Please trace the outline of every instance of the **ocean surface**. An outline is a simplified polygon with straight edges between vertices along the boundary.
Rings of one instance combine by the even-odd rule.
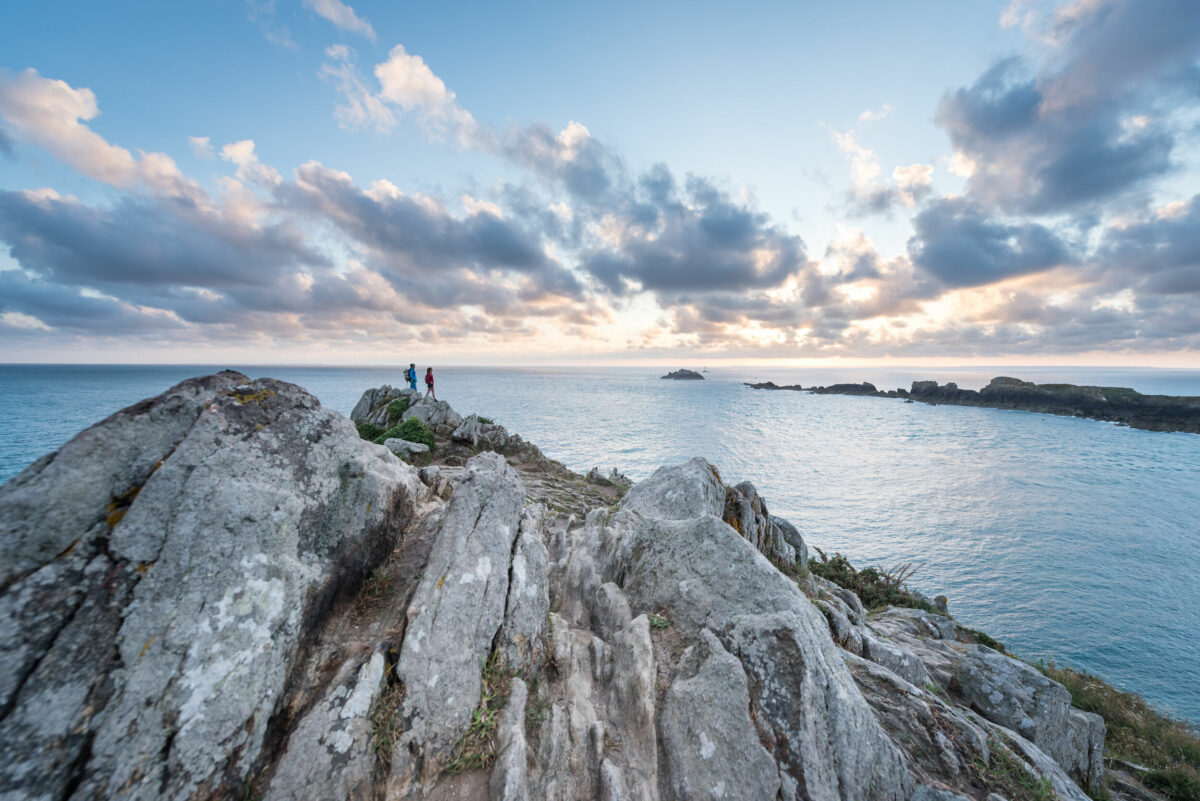
[[[946,594],[954,617],[999,639],[1021,656],[1087,669],[1179,716],[1200,722],[1200,435],[1147,432],[1100,422],[1023,412],[906,403],[900,400],[749,390],[742,381],[814,384],[868,380],[882,388],[906,387],[915,379],[951,380],[976,389],[998,374],[1034,380],[1128,386],[1147,393],[1200,395],[1200,371],[1074,368],[852,369],[721,368],[702,381],[659,381],[666,368],[584,368],[438,369],[438,396],[461,412],[489,415],[574,469],[615,467],[641,480],[659,466],[702,455],[718,466],[726,481],[752,480],[775,513],[796,523],[810,545],[845,554],[859,567],[910,562],[920,566],[911,584],[929,595]],[[0,482],[111,412],[216,367],[0,366]],[[239,367],[252,377],[269,376],[303,385],[334,410],[348,414],[364,388],[401,383],[400,368]]]

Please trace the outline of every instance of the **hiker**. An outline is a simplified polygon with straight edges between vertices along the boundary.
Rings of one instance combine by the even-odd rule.
[[[417,389],[417,376],[415,368],[415,363],[410,363],[409,367],[405,372],[405,377],[411,390],[416,391]]]
[[[437,400],[434,388],[434,378],[432,370],[432,367],[428,367],[425,376],[425,381],[427,388],[426,397],[431,398],[435,401]]]

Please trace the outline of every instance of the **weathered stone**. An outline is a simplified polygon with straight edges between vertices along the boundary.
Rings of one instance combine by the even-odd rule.
[[[393,548],[424,489],[413,470],[361,440],[347,419],[324,409],[299,387],[265,379],[245,384],[245,377],[228,373],[189,382],[118,413],[76,438],[77,442],[24,474],[15,491],[7,487],[0,502],[0,520],[26,513],[24,493],[38,487],[48,494],[74,475],[82,487],[62,490],[69,501],[54,515],[42,517],[30,553],[49,552],[104,523],[111,533],[78,541],[82,553],[96,550],[85,571],[83,600],[45,654],[35,653],[47,639],[31,633],[20,659],[36,664],[12,697],[3,725],[24,727],[25,737],[7,737],[5,791],[53,794],[53,787],[74,786],[78,797],[122,795],[136,799],[238,792],[258,764],[272,713],[283,700],[298,655],[338,600],[352,593]],[[10,586],[4,600],[45,597],[40,571]],[[62,580],[76,574],[71,551],[63,556]],[[35,620],[17,609],[17,618],[34,625],[62,626],[62,621]],[[115,513],[106,508],[115,492],[123,493]]]
[[[712,632],[704,628],[697,643],[685,651],[680,661],[679,673],[667,692],[661,719],[662,745],[666,760],[668,797],[685,801],[693,799],[738,799],[775,801],[781,788],[779,771],[772,756],[762,745],[750,716],[751,700],[746,676],[738,659],[726,652]]]
[[[412,403],[402,414],[402,420],[413,418],[419,419],[430,428],[436,428],[444,425],[454,429],[462,424],[463,418],[445,401],[436,401],[430,398],[422,398]]]
[[[376,651],[366,662],[359,664],[357,660],[345,663],[324,697],[318,701],[296,725],[288,738],[287,746],[274,771],[272,780],[264,796],[264,801],[291,801],[298,798],[365,799],[372,797],[372,782],[375,763],[371,737],[370,709],[383,687],[386,673],[384,655]]]
[[[528,801],[527,745],[525,734],[525,722],[528,691],[525,682],[518,678],[513,678],[508,700],[502,713],[497,730],[496,763],[492,769],[489,786],[490,801]]]
[[[397,438],[389,438],[384,441],[383,445],[391,452],[397,456],[404,459],[411,458],[413,455],[429,453],[429,449],[428,445]]]
[[[534,675],[541,663],[544,646],[543,639],[549,606],[547,571],[547,551],[541,537],[545,526],[545,508],[538,503],[524,510],[512,557],[504,620],[499,637],[500,654],[507,667],[529,676]]]
[[[480,700],[482,669],[504,617],[511,555],[518,530],[524,494],[519,477],[499,455],[486,453],[471,458],[450,502],[422,578],[409,606],[409,622],[396,667],[396,677],[404,683],[405,693],[400,716],[407,726],[393,749],[389,797],[420,797],[436,780],[453,746],[465,731]]]
[[[659,468],[648,478],[633,486],[623,499],[620,508],[625,511],[647,518],[669,520],[681,520],[707,515],[721,516],[726,494],[719,475],[708,462],[700,458],[695,458],[681,465]]]

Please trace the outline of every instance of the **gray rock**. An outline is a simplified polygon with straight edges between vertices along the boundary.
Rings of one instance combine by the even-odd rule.
[[[504,619],[510,561],[522,511],[524,490],[518,475],[497,454],[485,453],[471,458],[450,502],[424,572],[408,609],[409,622],[396,666],[396,676],[406,689],[400,717],[407,724],[393,751],[389,798],[419,797],[434,784],[450,752],[468,726],[481,696],[481,671]]]
[[[289,801],[300,798],[370,799],[375,761],[371,741],[370,709],[384,685],[386,669],[383,652],[375,652],[363,663],[353,660],[344,664],[325,696],[312,706],[291,732],[284,752],[276,766],[271,783],[263,797],[264,801]]]
[[[350,416],[352,421],[357,424],[368,422],[388,428],[390,424],[388,406],[394,400],[403,399],[410,405],[417,402],[421,397],[420,393],[407,387],[394,388],[388,385],[366,390],[354,407]]]
[[[420,398],[407,408],[402,416],[402,420],[417,418],[426,424],[429,428],[434,429],[444,426],[454,429],[460,426],[463,422],[463,418],[445,401],[436,401],[430,398]]]
[[[519,532],[512,557],[504,620],[498,641],[501,655],[507,667],[527,676],[533,676],[541,665],[544,646],[543,639],[549,608],[547,570],[548,554],[541,537],[545,527],[545,508],[538,503],[527,508],[522,515]]]
[[[680,661],[679,672],[666,694],[660,725],[669,793],[667,797],[684,801],[707,799],[739,799],[773,801],[778,797],[781,785],[778,769],[772,756],[762,745],[750,716],[751,700],[746,676],[738,659],[726,652],[714,635],[705,628],[696,644],[685,651]]]
[[[716,470],[705,459],[695,458],[681,465],[659,468],[648,478],[632,487],[622,500],[620,509],[646,518],[668,520],[682,520],[706,515],[721,516],[725,499],[724,487]]]
[[[73,785],[76,797],[160,798],[237,792],[260,758],[269,720],[285,693],[303,643],[347,594],[392,550],[425,489],[412,469],[361,440],[347,419],[323,408],[301,388],[266,379],[244,384],[244,377],[228,373],[184,383],[161,396],[130,407],[88,430],[51,460],[42,460],[0,498],[0,520],[28,513],[28,493],[36,488],[48,498],[61,489],[67,498],[54,515],[41,515],[28,554],[53,552],[60,541],[75,541],[80,554],[94,553],[83,572],[82,592],[54,594],[48,587],[79,576],[76,551],[12,584],[2,597],[5,613],[27,625],[60,628],[51,639],[33,631],[12,654],[32,670],[13,692],[3,720],[3,789],[36,797]],[[27,606],[50,596],[69,606],[82,598],[68,622],[36,618]],[[106,516],[113,492],[125,493],[119,515]],[[61,487],[75,475],[79,488]]]
[[[1102,774],[1101,760],[1096,758],[1097,748],[1103,749],[1103,722],[1096,716],[1072,710],[1070,694],[1062,685],[1048,678],[1029,665],[981,645],[961,646],[952,686],[972,708],[989,720],[1011,729],[1034,744],[1086,786],[1093,786]]]
[[[429,452],[429,447],[423,443],[411,442],[403,439],[395,438],[387,438],[383,444],[390,452],[403,459],[411,458],[414,454],[423,454]]]
[[[156,397],[129,406],[75,436],[58,451],[42,457],[0,488],[0,591],[19,577],[50,562],[108,517],[116,521],[161,462],[168,458],[214,399],[248,381],[243,374],[227,371],[218,374],[184,381]]]
[[[496,762],[492,770],[489,785],[489,796],[492,801],[528,801],[527,742],[525,736],[525,720],[528,691],[525,682],[515,677],[511,684],[509,697],[501,716],[497,730]]]

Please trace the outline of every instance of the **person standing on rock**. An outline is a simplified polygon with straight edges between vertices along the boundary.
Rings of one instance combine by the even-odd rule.
[[[416,391],[417,389],[417,376],[415,368],[415,363],[410,363],[409,367],[405,372],[405,376],[411,390]]]
[[[427,367],[427,371],[425,375],[425,383],[427,387],[426,397],[431,398],[436,401],[437,400],[434,388],[434,378],[432,370],[432,367]]]

